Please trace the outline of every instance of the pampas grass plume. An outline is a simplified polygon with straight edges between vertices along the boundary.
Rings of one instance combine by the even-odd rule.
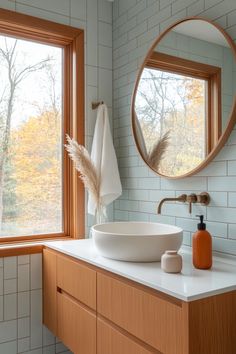
[[[153,147],[151,151],[149,152],[147,160],[148,164],[153,168],[158,171],[159,166],[162,159],[163,159],[169,144],[169,131],[167,131],[156,143]]]
[[[74,163],[76,169],[79,173],[79,177],[83,182],[85,187],[90,194],[96,205],[98,208],[99,204],[100,195],[99,197],[100,184],[99,177],[97,174],[96,169],[94,165],[88,152],[84,146],[80,145],[73,139],[71,139],[67,134],[66,138],[68,143],[64,146],[68,152],[70,157]]]

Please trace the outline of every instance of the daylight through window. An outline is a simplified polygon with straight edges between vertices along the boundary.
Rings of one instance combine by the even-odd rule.
[[[1,35],[0,40],[0,68],[1,74],[0,97],[0,237],[8,236],[33,235],[63,232],[63,220],[62,213],[63,209],[62,174],[63,169],[62,158],[62,140],[63,128],[62,105],[62,60],[63,48]]]

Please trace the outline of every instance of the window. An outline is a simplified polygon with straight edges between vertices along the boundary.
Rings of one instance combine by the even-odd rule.
[[[74,137],[83,144],[84,124],[83,120],[84,108],[83,47],[83,31],[81,30],[5,10],[0,10],[0,68],[1,74],[0,97],[0,242],[60,236],[83,237],[84,231],[84,202],[83,187],[63,147],[66,134]]]
[[[185,101],[184,104],[185,109],[191,109],[191,114],[188,114],[188,117],[196,117],[192,122],[188,122],[188,124],[197,124],[194,130],[196,134],[193,140],[197,141],[203,137],[202,132],[206,131],[204,135],[205,144],[200,144],[205,147],[203,150],[198,152],[204,159],[216,145],[221,134],[222,127],[221,120],[221,68],[181,58],[158,52],[153,52],[146,65],[149,70],[149,74],[159,77],[169,83],[167,95],[171,95],[171,90],[178,92],[176,96],[175,109],[178,109],[178,99],[181,98],[181,91],[185,90],[185,95],[189,92],[187,105]],[[199,131],[199,138],[197,135],[197,131]]]

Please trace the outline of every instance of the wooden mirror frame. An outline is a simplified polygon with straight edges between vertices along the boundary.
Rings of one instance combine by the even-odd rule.
[[[167,176],[156,171],[147,161],[139,145],[139,143],[135,128],[135,121],[136,117],[135,106],[136,92],[137,94],[138,87],[142,73],[151,55],[156,47],[167,33],[171,30],[177,25],[190,20],[201,20],[213,25],[216,29],[220,31],[225,38],[229,45],[233,53],[233,55],[236,61],[236,46],[230,36],[217,24],[210,20],[200,17],[187,17],[187,18],[180,20],[176,22],[170,26],[163,32],[160,35],[154,42],[147,54],[139,71],[136,79],[131,102],[132,129],[136,147],[137,147],[139,153],[143,160],[147,165],[150,168],[157,174],[168,179],[178,179],[188,177],[193,175],[197,173],[207,166],[220,151],[225,144],[231,133],[233,129],[236,122],[236,95],[234,98],[232,104],[231,110],[226,127],[222,133],[217,144],[211,151],[203,161],[195,168],[189,172],[179,176]]]

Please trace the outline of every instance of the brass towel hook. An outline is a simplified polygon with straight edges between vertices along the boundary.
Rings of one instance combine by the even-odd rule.
[[[92,102],[91,107],[92,105],[92,110],[94,110],[98,108],[100,106],[98,105],[104,104],[104,101],[99,101],[97,102]]]

